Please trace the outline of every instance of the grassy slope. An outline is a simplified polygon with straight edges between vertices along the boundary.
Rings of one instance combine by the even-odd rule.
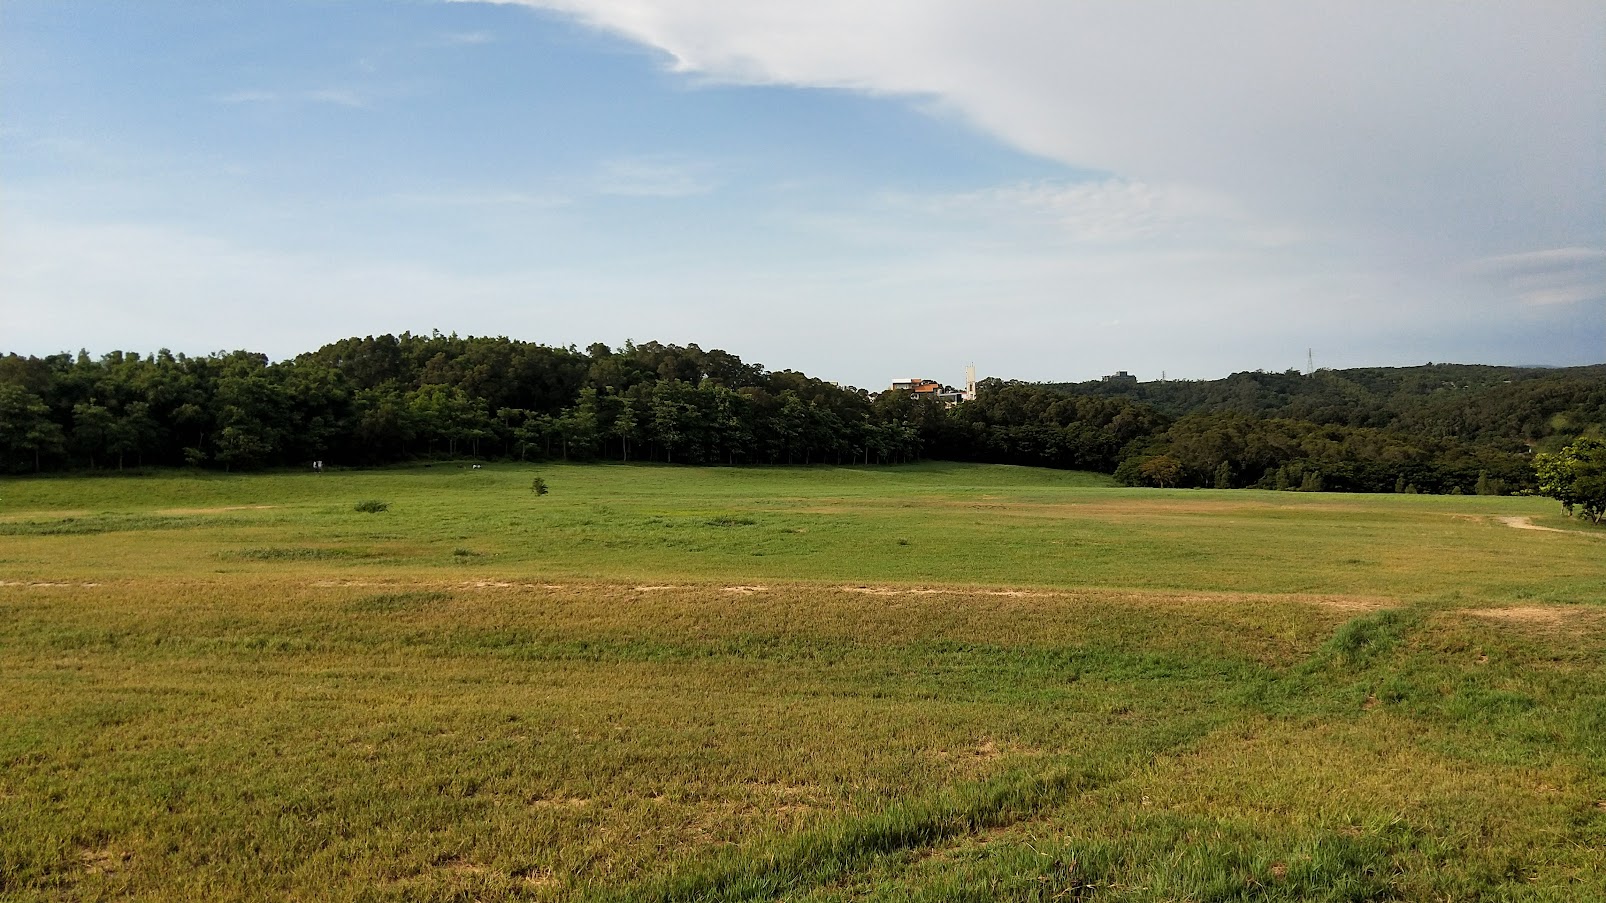
[[[1537,500],[1118,490],[1089,475],[933,464],[901,469],[738,470],[641,467],[435,468],[341,474],[24,480],[0,483],[0,898],[621,899],[1577,899],[1606,880],[1598,851],[1606,841],[1606,546]],[[1511,530],[1497,516],[1523,516],[1566,533]],[[366,497],[391,503],[381,515],[352,511]],[[541,499],[528,491],[534,472],[553,486]]]

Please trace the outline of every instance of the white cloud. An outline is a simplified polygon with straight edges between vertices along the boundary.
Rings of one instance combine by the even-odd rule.
[[[1153,0],[819,0],[755,3],[741,0],[493,0],[559,11],[667,53],[675,70],[730,82],[831,87],[926,98],[1021,149],[1073,165],[1116,173],[1128,185],[1168,185],[1234,201],[1259,218],[1306,232],[1324,231],[1448,265],[1543,244],[1595,244],[1606,227],[1606,7],[1593,0],[1547,0],[1542,3],[1363,0],[1321,5],[1260,0],[1200,4]]]

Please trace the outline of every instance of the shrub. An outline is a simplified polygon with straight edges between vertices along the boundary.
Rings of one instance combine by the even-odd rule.
[[[368,499],[357,502],[354,506],[355,511],[366,513],[379,513],[388,510],[389,504],[385,501],[374,499]]]

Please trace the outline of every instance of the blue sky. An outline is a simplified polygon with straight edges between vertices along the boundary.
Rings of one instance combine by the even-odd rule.
[[[1162,3],[739,3],[725,0],[466,2],[87,3],[7,0],[0,24],[0,352],[250,349],[282,358],[348,335],[437,329],[561,344],[653,339],[723,348],[764,364],[872,387],[906,374],[954,380],[971,360],[983,374],[1028,379],[1086,379],[1119,369],[1178,378],[1303,366],[1308,347],[1326,367],[1456,361],[1572,364],[1606,360],[1606,14],[1586,3],[1387,5],[1358,0],[1336,15],[1244,0],[1204,14]]]

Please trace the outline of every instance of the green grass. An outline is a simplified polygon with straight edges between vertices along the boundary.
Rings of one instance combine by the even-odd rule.
[[[0,899],[419,900],[1590,900],[1606,877],[1606,540],[1537,499],[1128,490],[1087,474],[936,464],[902,468],[702,469],[645,466],[437,467],[349,473],[20,479],[0,483]],[[1511,529],[1499,517],[1524,517],[1562,532]],[[354,510],[363,499],[385,499],[383,514]]]

